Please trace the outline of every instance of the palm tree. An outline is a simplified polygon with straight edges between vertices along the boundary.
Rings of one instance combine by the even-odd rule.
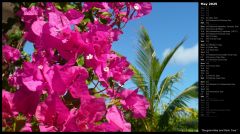
[[[147,118],[143,119],[141,123],[133,123],[137,125],[143,125],[138,127],[144,128],[143,131],[166,131],[170,119],[175,117],[174,114],[176,114],[177,108],[187,112],[187,102],[194,98],[198,98],[198,84],[197,82],[192,85],[184,90],[176,96],[171,96],[177,89],[172,85],[181,79],[181,73],[180,71],[172,75],[166,77],[160,82],[161,75],[174,54],[178,49],[184,42],[187,39],[185,38],[164,58],[162,62],[156,57],[156,53],[153,47],[149,36],[146,30],[143,27],[140,31],[139,44],[137,51],[137,67],[131,66],[131,67],[134,72],[134,76],[133,74],[132,80],[148,100],[150,104],[147,115]],[[170,97],[169,103],[166,103],[166,101],[163,101],[163,98],[167,98],[169,95]],[[160,104],[161,108],[159,110]]]

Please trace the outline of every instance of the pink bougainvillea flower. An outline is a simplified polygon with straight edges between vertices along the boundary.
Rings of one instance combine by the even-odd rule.
[[[94,69],[96,69],[96,67],[105,59],[99,59],[96,54],[95,52],[94,45],[92,44],[86,44],[88,43],[84,44],[81,46],[80,52],[84,57],[84,62],[86,66],[86,67],[90,67]]]
[[[66,30],[63,30],[61,35],[59,35],[59,37],[62,36],[61,37],[66,39],[67,41],[63,44],[58,46],[57,48],[59,52],[59,53],[64,59],[69,60],[73,58],[76,60],[76,59],[80,53],[78,52],[81,51],[83,45],[85,44],[84,41],[83,41],[80,33],[76,31],[72,31],[68,29],[64,29]]]
[[[70,27],[70,22],[67,17],[63,14],[61,13],[62,14],[54,12],[49,12],[48,15],[48,21],[50,25],[51,26],[57,29],[56,30],[56,31],[60,31],[66,28],[66,27]]]
[[[50,81],[51,89],[55,92],[60,95],[62,95],[67,91],[68,85],[69,87],[71,83],[73,79],[72,79],[76,72],[77,71],[72,68],[68,69],[69,68],[64,68],[64,67],[59,65],[55,65],[54,67],[53,65],[53,75],[51,80]]]
[[[114,28],[111,32],[111,36],[113,40],[113,41],[117,41],[118,40],[120,35],[124,33],[120,30],[115,28],[115,30]]]
[[[108,4],[111,9],[113,10],[117,17],[118,13],[119,15],[120,9],[121,9],[127,4],[124,2],[109,2]]]
[[[39,126],[40,132],[56,132],[59,130],[54,126],[47,126],[40,124]]]
[[[144,118],[146,117],[146,113],[149,106],[149,103],[143,95],[141,95],[137,94],[138,90],[139,89],[134,90],[130,90],[124,89],[126,90],[122,90],[118,95],[122,100],[120,101],[123,106],[123,108],[130,110],[133,112],[133,117],[138,118]]]
[[[108,43],[110,42],[104,41],[99,41],[100,39],[100,36],[94,36],[97,37],[93,39],[99,40],[97,41],[92,41],[88,44],[93,44],[91,45],[85,45],[84,47],[86,51],[84,52],[83,52],[86,59],[86,61],[94,60],[90,62],[98,62],[95,64],[91,64],[93,65],[89,67],[93,67],[91,68],[96,69],[97,66],[95,65],[99,65],[99,63],[108,61],[107,60],[107,54],[110,54],[111,53],[110,48],[111,50],[111,44]],[[86,48],[88,47],[93,47],[91,48]],[[99,39],[97,39],[98,37]],[[89,65],[91,65],[90,63]],[[90,54],[92,55],[89,55]],[[88,56],[90,57],[87,57]]]
[[[71,85],[70,84],[69,90],[73,98],[77,98],[90,97],[89,90],[88,92],[88,87],[86,83],[86,79],[88,78],[88,71],[87,73],[86,69],[82,68],[80,68],[78,74],[79,72],[79,74]]]
[[[25,24],[25,30],[28,31],[31,26],[32,23],[37,20],[44,20],[43,17],[43,9],[39,8],[41,7],[32,6],[29,8],[21,7],[21,10],[18,11],[17,14]]]
[[[97,20],[95,20],[94,23],[88,23],[87,25],[89,29],[88,33],[89,37],[88,35],[89,40],[91,43],[104,45],[105,42],[105,45],[111,45],[110,43],[113,41],[111,33],[113,28],[110,26],[102,24]]]
[[[56,28],[49,25],[51,24],[47,23],[43,25],[42,30],[43,31],[39,42],[33,42],[37,45],[34,45],[38,48],[36,49],[40,48],[43,49],[56,48],[60,45],[62,44],[62,40],[63,40],[62,38],[58,39],[60,38],[57,38],[59,34],[61,31],[56,30]]]
[[[3,89],[2,92],[2,118],[5,119],[13,116],[13,107],[12,109],[13,105],[12,103],[13,97],[14,94],[7,91]]]
[[[42,20],[37,20],[32,23],[31,28],[31,29],[27,31],[26,35],[26,39],[34,43],[37,49],[41,49],[56,48],[67,41],[66,36],[71,30],[70,27],[71,24],[67,17],[61,12],[57,12],[57,11],[52,12],[48,11],[48,22],[46,22]]]
[[[126,59],[126,57],[117,57],[113,59],[110,62],[109,67],[111,70],[113,79],[119,82],[123,85],[128,79],[130,79],[133,74],[133,72],[129,67],[128,69],[129,64]]]
[[[18,60],[20,58],[20,54],[21,55],[19,50],[8,45],[4,45],[3,47],[2,45],[2,52],[3,60],[6,60],[8,62],[14,61],[13,62]]]
[[[109,55],[107,57],[109,60],[109,64],[102,64],[98,66],[96,70],[96,74],[98,77],[100,82],[102,82],[103,86],[107,87],[109,86],[108,83],[109,78],[114,78],[112,79],[118,82],[122,85],[129,79],[130,79],[133,74],[133,71],[129,68],[129,64],[126,59],[125,57],[119,57],[113,54]]]
[[[126,122],[124,118],[124,116],[122,112],[123,111],[120,111],[114,104],[112,107],[108,109],[106,116],[106,118],[110,124],[119,129],[118,130],[118,131],[125,132],[130,132],[131,130],[131,124]]]
[[[70,19],[70,23],[73,24],[79,24],[80,22],[84,17],[85,16],[81,13],[79,13],[81,12],[74,9],[69,9],[71,10],[68,10],[65,14],[68,19],[69,21]]]
[[[88,77],[88,73],[86,69],[82,67],[75,66],[69,67],[57,65],[53,67],[54,74],[53,75],[52,80],[50,84],[53,87],[51,87],[57,94],[62,95],[66,92],[69,87],[70,93],[71,93],[73,97],[77,98],[81,96],[88,95],[87,90],[88,92],[88,88],[85,81]]]
[[[58,130],[62,130],[64,124],[69,114],[69,110],[68,109],[64,104],[61,99],[57,94],[50,94],[52,95],[48,95],[47,99],[44,101],[38,104],[35,115],[38,121],[46,127],[42,127],[44,128],[51,127],[51,126],[55,126]]]
[[[71,25],[69,20],[68,19],[63,13],[49,12],[48,15],[49,23],[48,21],[49,27],[50,35],[56,38],[57,38],[63,42],[61,43],[65,43],[67,41],[63,40],[67,37],[66,36],[64,37],[59,37],[59,35],[60,35],[62,31],[66,31],[67,28],[70,32],[71,28],[70,25]]]
[[[22,78],[23,85],[25,85],[27,89],[29,89],[31,91],[42,90],[43,88],[43,82],[38,80],[33,80],[33,76],[28,76],[30,77],[26,77]]]
[[[116,127],[116,126],[111,124],[107,122],[103,122],[105,123],[100,123],[102,124],[96,126],[91,130],[94,132],[115,132],[119,131],[118,127]]]
[[[91,97],[93,98],[87,98],[81,99],[81,104],[79,109],[72,109],[68,118],[65,124],[64,123],[64,127],[63,131],[76,131],[87,132],[91,132],[93,128],[94,130],[95,125],[94,125],[96,122],[101,120],[106,112],[106,108],[104,99],[102,98],[97,98]]]
[[[137,13],[137,15],[132,17],[134,18],[132,19],[136,19],[141,17],[150,13],[152,9],[152,6],[150,2],[139,2],[137,3],[131,3],[133,7],[133,8]]]
[[[64,125],[63,126],[63,130],[61,131],[66,132],[77,132],[81,131],[78,129],[80,129],[77,124],[77,119],[76,121],[77,117],[77,112],[78,112],[77,108],[72,108],[70,111],[69,115]]]
[[[23,72],[22,76],[24,77],[25,76],[33,76],[33,79],[39,80],[43,80],[43,77],[41,71],[39,67],[39,64],[38,64],[31,62],[24,62],[23,65]]]
[[[25,123],[25,126],[22,128],[21,128],[20,132],[32,132],[32,128],[30,127],[32,127],[31,123],[27,123],[29,122]]]
[[[29,62],[24,62],[23,64],[23,68],[18,69],[18,70],[11,75],[8,80],[9,80],[10,84],[11,85],[19,87],[25,86],[23,87],[30,91],[37,91],[37,90],[41,91],[44,87],[45,86],[43,82],[44,82],[44,78],[43,77],[40,68],[39,70],[39,65],[35,63]]]
[[[44,66],[45,65],[50,66],[56,63],[56,61],[57,63],[60,57],[61,56],[53,54],[56,52],[52,49],[46,49],[44,50],[35,52],[34,54],[33,52],[32,58],[32,62],[40,64]],[[40,50],[39,48],[38,50]]]
[[[121,57],[115,54],[112,50],[112,43],[118,40],[120,35],[123,34],[121,26],[126,24],[129,20],[141,17],[150,13],[152,7],[150,3],[146,2],[109,2],[84,2],[82,10],[70,9],[66,11],[58,10],[56,3],[46,2],[48,3],[39,3],[28,8],[22,7],[18,13],[25,25],[23,39],[33,42],[35,50],[33,54],[31,62],[23,62],[22,66],[16,69],[16,71],[9,75],[8,82],[17,89],[13,94],[4,90],[2,92],[2,113],[3,119],[12,118],[19,114],[23,114],[27,119],[25,125],[19,130],[23,132],[33,132],[31,124],[32,117],[35,116],[41,132],[100,132],[119,132],[127,132],[131,131],[131,124],[124,119],[124,114],[122,110],[130,110],[135,118],[144,118],[149,104],[144,96],[137,94],[138,90],[131,90],[125,89],[121,86],[133,76],[133,71],[129,67],[129,63],[125,57]],[[110,109],[106,107],[107,100],[98,96],[105,96],[101,92],[91,95],[88,87],[89,81],[94,74],[93,79],[98,78],[101,88],[105,86],[109,99],[120,99],[120,105],[110,105]],[[13,48],[6,44],[3,48],[3,61],[10,62],[18,60],[20,56],[19,50]],[[80,105],[74,105],[73,109],[66,105],[62,99],[69,92],[72,98],[80,100]],[[79,25],[84,18],[88,18],[86,12],[93,8],[98,11],[98,14],[93,14],[93,21],[87,23],[84,28]],[[117,85],[122,88],[113,89],[112,84]],[[134,12],[135,14],[129,15]]]
[[[19,87],[21,88],[14,93],[13,102],[13,110],[16,111],[20,112],[26,115],[31,114],[29,115],[33,115],[35,113],[36,109],[37,106],[40,101],[40,96],[42,92],[40,91],[36,91],[34,92],[27,89],[23,87]]]
[[[8,81],[9,85],[16,87],[19,87],[22,82],[21,79],[20,79],[23,72],[23,70],[21,69],[17,69],[14,73],[9,75]]]
[[[109,78],[110,78],[110,74],[111,74],[109,71],[109,69],[106,64],[105,62],[102,62],[100,65],[99,64],[95,70],[95,72],[97,76],[99,81],[101,82],[102,86],[107,87],[109,87],[110,86],[108,82]]]
[[[105,102],[104,98],[99,98],[91,97],[93,98],[84,99],[86,98],[82,99],[81,100],[81,104],[80,109],[79,111],[80,115],[85,115],[83,116],[82,117],[87,119],[89,124],[90,123],[96,122],[101,120],[106,112],[106,109]]]
[[[47,15],[49,12],[53,12],[60,13],[61,15],[62,12],[58,10],[55,6],[53,2],[46,2],[46,10],[45,11]]]
[[[41,36],[44,24],[46,24],[46,22],[41,20],[37,20],[33,22],[31,26],[31,29],[28,30],[28,32],[26,32],[24,36],[25,36],[25,39],[31,42],[36,42],[40,41],[40,36]]]
[[[111,8],[115,9],[116,8],[122,8],[125,4],[125,2],[109,2],[108,4]]]
[[[102,9],[100,10],[101,12],[106,11],[110,9],[107,2],[84,2],[83,7],[85,10],[89,10],[89,9],[94,7]]]
[[[17,15],[22,18],[21,19],[24,23],[25,24],[24,31],[25,29],[24,36],[25,37],[27,41],[28,40],[32,42],[37,42],[39,41],[36,34],[40,34],[41,29],[40,28],[43,24],[44,23],[43,10],[42,8],[34,6],[32,6],[29,8],[21,7],[21,11],[20,9],[17,13]],[[33,32],[36,30],[37,30],[37,32]],[[35,23],[33,22],[38,21]]]

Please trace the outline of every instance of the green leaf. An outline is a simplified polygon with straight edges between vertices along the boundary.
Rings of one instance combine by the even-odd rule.
[[[21,54],[23,58],[23,60],[28,61],[30,61],[31,58],[29,54],[28,55],[25,51],[21,51]],[[21,62],[20,62],[21,64],[23,63]],[[17,63],[17,65],[18,65],[18,64]]]
[[[64,11],[69,11],[67,10],[73,9],[77,6],[73,4],[68,4],[64,7]]]
[[[111,76],[108,80],[110,87],[114,87],[114,82],[112,77]]]
[[[159,102],[162,96],[167,94],[168,93],[172,90],[172,87],[175,82],[179,81],[180,77],[181,79],[182,73],[183,72],[177,72],[176,74],[167,76],[165,77],[160,86],[160,88],[157,94],[158,98],[157,96],[157,102]]]
[[[86,18],[82,20],[81,23],[83,23],[85,25],[92,20],[89,19],[91,18]]]
[[[142,28],[139,33],[139,44],[137,50],[137,61],[136,61],[138,66],[141,70],[142,71],[141,75],[143,76],[145,80],[144,80],[147,85],[146,88],[144,92],[146,92],[143,94],[148,94],[148,96],[146,96],[148,99],[150,103],[151,110],[154,111],[154,109],[153,105],[154,101],[157,96],[157,92],[158,88],[157,88],[159,80],[160,80],[161,72],[160,74],[159,69],[161,65],[159,60],[156,56],[156,53],[153,47],[149,36],[146,30],[147,29]],[[138,76],[139,78],[139,74],[138,72]]]
[[[95,95],[97,92],[98,91],[94,88],[89,88],[89,91],[90,95]],[[98,94],[97,96],[99,97]]]
[[[62,10],[62,6],[61,8],[60,4],[56,3],[55,6],[58,10]]]
[[[31,3],[29,7],[30,7],[34,6],[38,3],[35,2]]]
[[[85,16],[84,19],[85,19],[89,18],[92,23],[94,22],[94,18],[92,12],[92,10],[87,11],[89,12],[84,12]]]
[[[111,13],[107,12],[102,12],[103,17],[104,16],[108,16],[111,17],[113,15]]]
[[[149,98],[148,94],[149,96],[147,85],[147,83],[144,78],[142,74],[137,68],[132,65],[130,65],[130,69],[132,69],[134,73],[134,74],[131,79],[132,79],[133,83],[136,84],[136,85],[143,93],[145,97],[147,97],[148,100]]]
[[[100,8],[94,7],[91,9],[93,12],[96,12],[100,10]]]
[[[179,43],[177,45],[164,59],[161,65],[160,70],[160,75],[161,75],[167,65],[175,53],[181,45],[185,42],[186,38],[185,36],[184,39]]]
[[[81,55],[77,60],[77,65],[79,66],[83,66],[84,64],[84,57]]]
[[[88,86],[91,82],[90,80],[89,80],[87,80],[85,81]]]
[[[15,122],[14,129],[16,132],[21,130],[21,128],[23,128],[25,124],[26,120],[26,117],[24,115],[20,114],[18,114],[18,116],[16,118]]]
[[[107,20],[102,18],[99,19],[100,23],[105,24],[107,24]]]
[[[10,33],[9,38],[13,40],[17,40],[21,39],[22,35],[22,32],[18,29],[17,31],[16,29],[14,33]]]
[[[46,94],[41,94],[40,98],[40,102],[46,101],[45,100],[48,96],[47,92]]]

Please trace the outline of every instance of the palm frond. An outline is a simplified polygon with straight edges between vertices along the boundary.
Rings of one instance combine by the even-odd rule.
[[[198,96],[198,82],[194,83],[194,84],[187,88],[181,93],[173,100],[168,104],[168,106],[161,116],[160,115],[159,122],[160,125],[158,126],[162,128],[167,125],[168,125],[169,119],[174,116],[174,111],[176,108],[180,108],[187,107],[187,104],[186,103],[193,98],[197,98]]]
[[[179,43],[177,45],[171,52],[167,55],[166,56],[162,62],[160,67],[159,69],[160,77],[165,68],[168,64],[171,59],[180,46],[185,42],[186,38],[185,36],[184,39]]]
[[[147,80],[152,80],[150,79],[151,77],[151,65],[153,57],[155,57],[155,52],[153,47],[149,36],[146,30],[147,29],[142,28],[139,33],[139,44],[137,48],[137,63],[138,67],[142,70],[143,74],[149,79]]]
[[[172,87],[175,82],[179,81],[182,75],[182,72],[178,71],[180,72],[175,73],[174,75],[170,75],[165,78],[164,79],[161,84],[160,87],[159,92],[158,90],[157,96],[156,105],[158,105],[162,97],[163,96],[169,93],[171,89],[172,90],[173,88]]]
[[[148,82],[148,86],[149,94],[148,92],[149,97],[150,105],[153,105],[154,101],[156,97],[157,90],[158,90],[157,86],[159,81],[160,75],[159,71],[160,65],[161,65],[159,60],[156,56],[156,53],[153,47],[149,36],[146,30],[147,29],[142,28],[140,31],[139,36],[139,45],[137,49],[137,63],[139,67],[142,71],[146,81]]]
[[[187,107],[184,107],[180,108],[174,108],[176,109],[172,112],[176,113],[181,112],[188,113],[194,116],[195,118],[198,114],[198,110],[197,112],[195,109]]]
[[[159,69],[161,65],[159,60],[155,57],[152,58],[151,69],[151,78],[152,82],[151,80],[152,84],[151,82],[152,86],[151,84],[152,89],[152,93],[151,95],[153,100],[155,100],[157,97],[158,88],[158,84],[160,80],[160,74]]]
[[[137,86],[140,90],[141,91],[142,91],[145,97],[147,97],[148,100],[149,98],[149,93],[147,85],[147,83],[144,78],[142,74],[137,68],[132,65],[130,65],[130,68],[133,70],[134,74],[131,79],[136,86],[137,84]]]

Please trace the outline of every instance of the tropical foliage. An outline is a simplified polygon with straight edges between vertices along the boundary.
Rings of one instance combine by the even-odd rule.
[[[140,132],[141,131],[177,131],[176,124],[183,120],[182,114],[185,114],[186,121],[189,120],[189,116],[186,115],[193,115],[191,119],[196,124],[197,120],[197,111],[192,109],[188,107],[187,102],[198,97],[198,84],[197,82],[185,89],[179,94],[174,96],[173,93],[177,91],[177,88],[173,85],[180,80],[182,72],[181,71],[174,73],[176,74],[166,76],[161,82],[162,73],[163,73],[174,54],[183,43],[185,42],[186,38],[179,42],[173,50],[161,61],[159,60],[151,42],[150,38],[146,30],[147,29],[142,28],[139,35],[139,43],[137,51],[137,67],[130,65],[134,73],[132,80],[136,85],[142,92],[145,97],[146,97],[150,104],[147,115],[147,118],[141,120],[141,122],[132,119],[133,125],[136,131],[140,131],[137,129],[141,128]],[[184,126],[184,120],[181,125]],[[196,125],[194,126],[196,130]]]

